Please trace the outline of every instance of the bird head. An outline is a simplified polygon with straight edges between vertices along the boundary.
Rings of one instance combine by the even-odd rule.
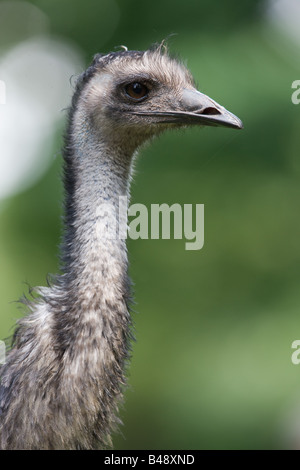
[[[167,53],[164,47],[160,46],[146,51],[122,51],[114,52],[104,55],[100,54],[96,55],[92,64],[81,77],[78,87],[80,88],[89,119],[94,127],[115,141],[124,141],[124,136],[135,148],[142,142],[168,128],[194,125],[203,126],[219,126],[239,129],[243,127],[241,120],[209,97],[197,90],[192,76],[186,67]]]

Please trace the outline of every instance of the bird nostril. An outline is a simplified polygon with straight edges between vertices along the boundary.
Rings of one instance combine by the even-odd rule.
[[[222,113],[215,108],[213,107],[208,107],[204,109],[201,113],[201,114],[210,115],[218,115]]]

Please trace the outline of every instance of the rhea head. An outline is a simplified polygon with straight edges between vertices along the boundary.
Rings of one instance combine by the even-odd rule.
[[[192,75],[182,63],[168,55],[161,46],[145,51],[125,51],[112,52],[106,55],[97,54],[92,64],[78,81],[78,88],[86,111],[82,119],[87,119],[95,132],[101,132],[101,138],[112,143],[126,147],[131,153],[144,141],[166,129],[170,128],[194,125],[205,126],[220,126],[238,129],[243,127],[241,120],[216,102],[196,89]],[[81,118],[80,125],[84,124]]]

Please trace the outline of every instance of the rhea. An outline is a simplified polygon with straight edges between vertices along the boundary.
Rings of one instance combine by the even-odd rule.
[[[37,288],[34,300],[28,302],[29,313],[18,323],[7,359],[0,372],[0,449],[99,449],[111,446],[111,435],[119,425],[118,410],[126,383],[126,369],[130,356],[130,344],[132,337],[132,325],[130,313],[130,282],[128,276],[128,263],[125,238],[102,237],[102,229],[110,221],[99,208],[108,202],[117,209],[120,195],[129,198],[130,183],[134,161],[137,151],[144,142],[166,130],[190,125],[209,126],[224,126],[236,129],[242,128],[242,123],[236,116],[196,89],[192,76],[183,64],[171,57],[162,46],[144,51],[120,51],[96,55],[92,63],[78,79],[69,114],[63,155],[65,199],[63,236],[61,247],[61,273],[54,278],[48,287]]]

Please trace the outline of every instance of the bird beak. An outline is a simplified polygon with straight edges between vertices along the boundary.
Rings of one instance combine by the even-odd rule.
[[[180,102],[183,112],[179,112],[182,120],[192,124],[192,123],[203,125],[228,127],[238,129],[242,129],[243,127],[242,121],[236,116],[230,112],[206,95],[196,90],[184,89],[182,93],[182,97]]]
[[[242,121],[236,116],[217,103],[206,95],[196,90],[184,89],[182,92],[179,102],[174,111],[154,111],[144,112],[142,111],[134,114],[149,116],[154,116],[160,120],[155,122],[167,123],[173,123],[181,125],[192,125],[219,126],[237,129],[242,129],[243,127]]]

